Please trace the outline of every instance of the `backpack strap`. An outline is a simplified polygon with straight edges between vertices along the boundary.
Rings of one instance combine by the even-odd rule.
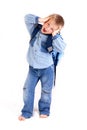
[[[56,79],[56,69],[59,59],[59,52],[57,52],[55,56],[53,52],[52,55],[52,56],[54,64],[54,85],[55,87]]]
[[[33,31],[31,35],[31,40],[32,40],[42,27],[42,25],[41,24],[37,24]]]

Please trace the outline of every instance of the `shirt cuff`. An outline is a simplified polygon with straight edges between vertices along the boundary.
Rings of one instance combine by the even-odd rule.
[[[35,22],[38,23],[38,21],[39,17],[37,15],[35,18]]]
[[[54,40],[57,39],[60,35],[61,34],[57,34],[54,36],[53,37],[52,39]]]

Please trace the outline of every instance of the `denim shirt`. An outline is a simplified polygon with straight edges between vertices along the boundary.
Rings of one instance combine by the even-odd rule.
[[[47,36],[42,33],[41,32],[40,30],[36,35],[36,37],[34,41],[33,41],[34,43],[32,47],[29,43],[29,47],[27,55],[27,60],[30,66],[32,66],[34,68],[39,69],[43,69],[48,67],[52,65],[53,63],[52,54],[48,52],[45,52],[44,48],[42,48],[41,44],[47,40]],[[28,31],[31,37],[31,35],[34,29],[38,23],[38,18],[40,17],[31,14],[27,14],[26,16],[25,14],[25,23]],[[65,47],[66,45],[62,38],[61,37],[57,37],[57,36],[56,34],[53,38],[53,44],[52,42],[53,48],[55,51],[55,52],[59,52],[61,54],[65,53],[64,52]]]

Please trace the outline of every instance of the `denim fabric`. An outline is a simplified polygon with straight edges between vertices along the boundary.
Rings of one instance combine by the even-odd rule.
[[[33,67],[29,67],[29,71],[24,85],[23,92],[24,106],[22,110],[22,116],[26,117],[24,118],[29,118],[33,115],[34,99],[35,92],[35,88],[39,80],[41,81],[41,96],[39,102],[38,100],[38,105],[40,114],[44,114],[49,115],[50,113],[51,98],[51,94],[53,85],[54,69],[53,65],[45,69],[34,69]]]

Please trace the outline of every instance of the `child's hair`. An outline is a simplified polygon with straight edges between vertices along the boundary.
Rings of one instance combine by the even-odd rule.
[[[64,20],[62,16],[58,14],[51,14],[50,16],[49,14],[49,19],[54,19],[56,25],[59,25],[64,26]]]

